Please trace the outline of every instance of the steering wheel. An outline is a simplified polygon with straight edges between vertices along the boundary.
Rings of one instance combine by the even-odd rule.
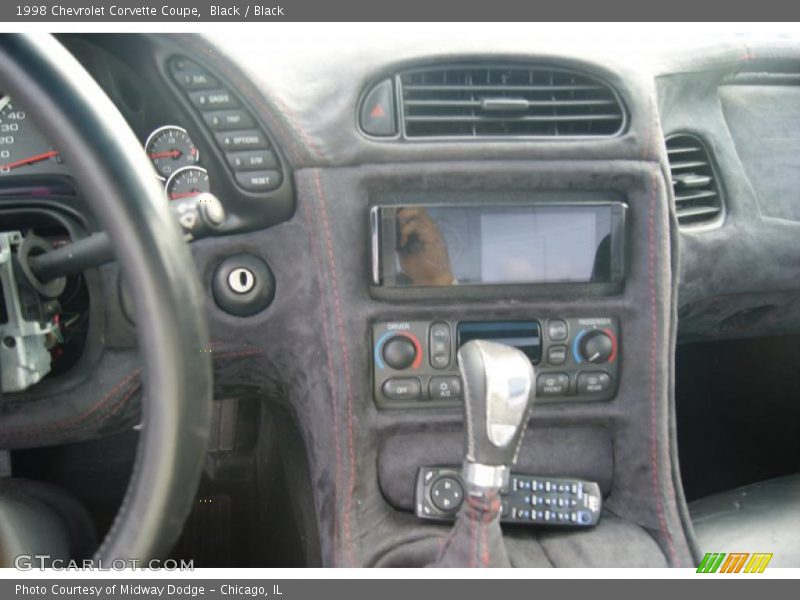
[[[202,288],[191,255],[168,208],[144,152],[130,152],[141,145],[118,110],[73,56],[50,35],[0,35],[0,85],[30,114],[68,162],[87,201],[110,238],[116,255],[134,298],[139,344],[144,368],[142,380],[144,419],[132,475],[121,507],[95,558],[107,563],[120,559],[148,560],[165,556],[179,535],[194,500],[206,451],[212,404],[212,372],[210,355],[202,350],[209,347]]]

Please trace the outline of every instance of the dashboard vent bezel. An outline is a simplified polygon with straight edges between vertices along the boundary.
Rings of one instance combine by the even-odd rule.
[[[593,140],[614,138],[624,134],[628,125],[628,112],[617,90],[601,77],[574,69],[539,63],[507,62],[490,62],[485,61],[418,66],[398,73],[394,77],[401,138],[410,142],[439,141],[577,140]],[[468,99],[462,98],[438,99],[440,109],[463,108],[463,114],[447,115],[409,114],[409,102],[424,102],[430,98],[407,98],[407,92],[412,84],[415,92],[439,92],[443,94],[451,91],[459,95],[471,95]],[[422,76],[455,77],[454,72],[465,76],[471,72],[484,74],[489,82],[439,83],[409,83],[409,78]],[[418,123],[453,123],[455,130],[461,125],[462,131],[451,132],[413,133],[409,127],[410,119]],[[596,123],[600,121],[617,122],[618,126],[597,132],[568,130],[568,123]],[[600,107],[609,107],[613,115],[591,112]],[[529,74],[530,83],[519,83],[520,74]],[[491,92],[493,96],[475,97],[476,91]],[[508,128],[508,131],[488,131],[491,122],[497,130]],[[534,131],[537,123],[549,131]],[[510,83],[498,82],[506,75]],[[504,99],[512,100],[506,103],[497,101]],[[594,92],[598,97],[585,96]],[[519,98],[528,101],[526,107]],[[482,125],[487,131],[477,131]]]
[[[712,154],[703,139],[695,134],[681,131],[673,133],[665,138],[671,185],[673,190],[674,206],[678,223],[681,229],[696,229],[713,227],[722,223],[725,217],[725,206],[717,169]],[[680,171],[676,178],[676,170]]]

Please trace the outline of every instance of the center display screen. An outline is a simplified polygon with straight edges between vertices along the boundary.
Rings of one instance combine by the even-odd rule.
[[[379,207],[382,284],[393,286],[433,286],[553,283],[577,282],[582,283],[617,281],[622,275],[622,244],[625,204],[619,203],[551,204],[491,206],[483,205],[408,205]]]

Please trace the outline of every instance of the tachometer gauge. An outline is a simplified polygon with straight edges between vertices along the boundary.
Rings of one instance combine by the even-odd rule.
[[[149,136],[145,144],[145,150],[160,177],[165,179],[181,168],[198,164],[199,158],[199,152],[186,130],[177,126],[168,125],[154,130]]]
[[[174,171],[165,184],[166,193],[169,200],[175,200],[199,194],[199,193],[210,192],[210,186],[208,174],[204,168],[193,166],[187,166]]]
[[[10,96],[0,93],[0,177],[11,174],[24,173],[39,173],[61,170],[60,166],[54,169],[55,165],[60,165],[59,152],[52,147],[47,139],[30,120],[25,111],[15,106]]]

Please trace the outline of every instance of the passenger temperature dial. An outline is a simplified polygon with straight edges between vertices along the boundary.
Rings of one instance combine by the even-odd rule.
[[[598,364],[607,362],[613,359],[615,354],[615,341],[607,332],[600,330],[593,330],[585,333],[580,339],[579,346],[581,357],[586,361],[590,363]]]

